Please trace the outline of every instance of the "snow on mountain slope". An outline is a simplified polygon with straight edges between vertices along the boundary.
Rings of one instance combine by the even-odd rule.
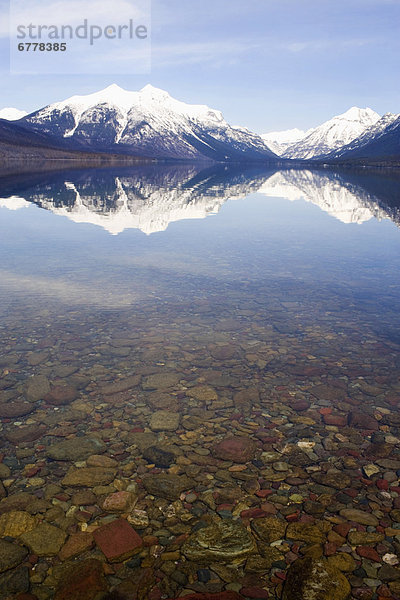
[[[1,119],[5,119],[11,121],[17,120],[29,114],[25,111],[21,110],[11,107],[6,107],[2,109],[0,109],[0,117]]]
[[[292,201],[303,200],[310,202],[337,219],[346,224],[354,223],[361,224],[373,218],[380,220],[389,216],[378,205],[377,198],[360,187],[349,184],[338,174],[332,173],[326,173],[307,170],[291,170],[278,172],[269,178],[259,189],[259,193],[272,197],[282,197]]]
[[[170,167],[166,169],[161,165],[148,170],[139,170],[137,174],[120,175],[106,174],[94,175],[90,173],[85,177],[63,179],[37,187],[31,193],[25,192],[26,199],[57,215],[66,217],[76,223],[85,223],[102,227],[112,235],[116,235],[127,229],[139,229],[147,235],[166,230],[170,223],[188,219],[202,219],[219,212],[222,205],[229,199],[242,198],[251,193],[256,192],[268,175],[256,174],[249,176],[227,172],[222,168],[218,171],[209,170],[201,171],[189,165],[174,169]],[[4,207],[11,208],[13,203],[4,201]]]
[[[287,130],[281,131],[274,131],[263,134],[261,136],[269,148],[279,156],[283,154],[288,147],[299,141],[309,134],[314,130],[310,128],[308,131],[304,131],[297,128]]]
[[[289,146],[283,154],[283,157],[295,159],[312,159],[324,155],[345,145],[357,138],[368,128],[375,124],[380,118],[379,114],[369,108],[362,109],[353,107],[346,112],[327,121],[315,129],[299,141]]]
[[[327,159],[339,158],[348,156],[350,157],[365,152],[368,156],[368,146],[371,144],[376,142],[388,134],[390,135],[391,131],[400,124],[400,114],[386,113],[375,123],[368,128],[358,137],[348,144],[326,155]]]
[[[12,196],[8,198],[0,198],[0,208],[5,208],[13,211],[17,210],[31,206],[29,202],[23,198],[18,196]]]
[[[179,158],[188,159],[209,158],[219,160],[259,160],[276,159],[275,154],[268,149],[260,136],[242,128],[231,127],[224,119],[220,111],[214,110],[204,105],[190,105],[172,98],[166,91],[147,85],[139,91],[127,91],[114,84],[101,91],[84,96],[73,96],[63,101],[49,105],[25,117],[23,121],[25,126],[35,129],[77,144],[82,147],[106,151],[113,151],[162,158]]]

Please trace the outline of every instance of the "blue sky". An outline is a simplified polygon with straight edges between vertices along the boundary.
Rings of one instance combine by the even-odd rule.
[[[1,90],[0,107],[13,106],[30,111],[68,96],[93,92],[114,82],[125,88],[135,90],[148,83],[167,90],[175,97],[190,103],[203,103],[222,111],[226,119],[233,124],[246,126],[258,132],[296,127],[305,128],[314,126],[354,105],[369,106],[380,113],[400,111],[400,0],[203,0],[199,2],[184,0],[152,0],[152,69],[150,75],[10,75],[9,68],[8,0],[0,0],[0,64]],[[110,6],[109,0],[90,0],[100,12],[105,5]],[[83,6],[85,0],[77,4],[72,1],[71,6]]]

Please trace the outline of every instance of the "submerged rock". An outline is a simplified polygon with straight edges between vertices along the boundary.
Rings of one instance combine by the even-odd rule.
[[[77,461],[85,459],[94,454],[105,452],[106,446],[102,441],[97,438],[91,437],[74,437],[49,446],[46,452],[48,457],[54,460],[67,461]]]
[[[49,381],[46,376],[42,375],[35,375],[29,379],[26,385],[25,392],[25,396],[28,401],[33,403],[43,399],[50,391],[50,385]]]
[[[151,417],[150,422],[150,427],[153,431],[157,432],[162,431],[175,431],[178,429],[180,420],[180,413],[170,412],[165,410],[155,411]]]
[[[302,559],[298,559],[292,564],[288,570],[283,592],[282,600],[346,600],[350,597],[351,588],[348,581],[341,571],[324,559],[315,559],[307,557]]]
[[[94,600],[101,592],[105,592],[108,588],[103,569],[103,565],[99,560],[92,558],[66,568],[62,575],[54,597],[55,600]]]
[[[76,468],[72,467],[68,472],[61,482],[63,486],[80,487],[94,487],[100,485],[106,485],[112,482],[115,477],[116,471],[113,469],[97,467]]]
[[[25,559],[28,553],[27,549],[17,544],[13,543],[0,539],[0,573],[16,567]]]
[[[213,446],[212,451],[213,455],[224,460],[240,463],[245,463],[253,459],[255,454],[256,448],[255,442],[251,438],[245,437],[233,436],[224,439]]]
[[[143,543],[141,538],[129,523],[124,519],[121,518],[100,527],[94,531],[93,536],[96,543],[109,562],[121,562],[125,560],[140,551]]]
[[[182,492],[191,489],[195,483],[191,479],[186,476],[182,476],[170,474],[165,474],[160,474],[143,476],[143,484],[147,492],[155,496],[172,500],[177,500]]]
[[[39,556],[50,556],[55,555],[59,552],[65,541],[66,537],[65,532],[58,528],[45,522],[39,524],[36,528],[23,534],[20,539],[28,546],[33,553]]]
[[[193,533],[189,539],[182,547],[182,552],[188,560],[206,563],[212,561],[233,562],[240,562],[256,551],[256,547],[254,539],[241,522],[232,520],[221,520],[197,531]]]

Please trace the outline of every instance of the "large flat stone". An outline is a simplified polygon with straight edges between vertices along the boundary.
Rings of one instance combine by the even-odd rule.
[[[46,451],[47,456],[55,460],[66,461],[76,461],[83,460],[94,454],[99,454],[105,451],[106,445],[100,439],[92,437],[75,437],[70,439],[64,440],[48,447]]]
[[[190,489],[194,486],[194,482],[189,477],[161,473],[163,474],[150,475],[150,474],[143,477],[143,484],[147,492],[157,497],[165,498],[171,500],[177,500],[182,492]]]
[[[127,521],[121,518],[102,526],[94,531],[93,536],[96,544],[110,562],[121,562],[139,552],[143,543],[141,538]]]
[[[256,445],[254,441],[247,437],[235,436],[231,436],[215,444],[212,449],[212,452],[214,456],[223,460],[232,461],[238,463],[245,463],[253,459],[256,451]]]
[[[66,536],[65,532],[49,523],[44,522],[39,524],[36,528],[23,534],[20,538],[22,542],[28,546],[31,551],[39,556],[52,556],[58,553],[65,542]]]
[[[219,521],[197,531],[192,534],[189,539],[182,547],[182,552],[187,559],[196,562],[207,564],[210,562],[243,562],[248,556],[256,551],[256,547],[254,539],[241,522],[227,519]]]
[[[348,581],[341,571],[324,559],[314,559],[310,557],[294,561],[288,570],[283,592],[282,600],[347,600],[350,596],[351,588]]]
[[[180,418],[179,413],[161,410],[153,413],[150,419],[150,429],[155,432],[164,431],[175,431],[179,428]]]
[[[116,470],[107,468],[96,467],[74,468],[72,466],[61,482],[63,486],[80,487],[94,487],[100,485],[106,485],[110,483],[114,480],[116,474]]]
[[[88,559],[74,565],[67,567],[60,580],[53,600],[93,600],[108,589],[107,583],[104,575],[102,563],[96,559]]]

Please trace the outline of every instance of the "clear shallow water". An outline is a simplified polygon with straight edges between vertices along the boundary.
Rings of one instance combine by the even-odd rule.
[[[104,498],[121,488],[138,497],[136,509],[145,511],[148,521],[130,518],[146,545],[131,563],[107,574],[107,586],[111,589],[151,569],[153,597],[176,597],[185,589],[195,591],[243,590],[266,588],[279,599],[288,566],[316,542],[324,556],[349,555],[354,563],[346,572],[353,590],[377,590],[396,576],[380,570],[399,549],[398,525],[399,417],[399,273],[400,251],[398,182],[395,177],[346,172],[235,170],[186,165],[9,176],[2,178],[0,208],[1,413],[7,498],[26,490],[50,503],[38,516],[70,535],[82,529],[92,532],[120,513],[103,509]],[[256,552],[203,557],[208,575],[197,571],[199,558],[177,538],[220,523],[221,519],[233,519],[250,529]],[[55,459],[50,448],[64,439],[103,439],[101,453],[115,461],[112,481],[71,486],[63,478],[75,463],[82,469],[93,450]],[[367,544],[377,555],[364,556],[345,534],[340,537],[332,528],[347,517],[339,511],[355,508],[368,512],[373,532],[385,531],[383,538]],[[40,597],[52,597],[72,559],[54,559],[46,548],[31,579],[31,589]],[[321,528],[311,538],[297,530],[281,531],[275,541],[258,530],[256,522],[275,516],[281,523]],[[171,494],[144,483],[149,472],[155,482],[159,472],[191,479]],[[176,424],[163,426],[151,420],[158,409],[171,412]],[[77,555],[82,559],[106,560],[99,545]],[[76,501],[74,489],[95,490],[87,504]],[[21,404],[30,401],[28,414],[11,414],[9,407]],[[216,443],[237,436],[230,453]],[[372,464],[376,467],[369,479],[362,468]],[[46,512],[52,503],[61,508],[58,515]],[[142,434],[146,434],[153,453],[147,454]],[[235,570],[220,567],[238,559]],[[366,524],[352,522],[353,529],[365,530]],[[40,390],[32,392],[32,375]]]

